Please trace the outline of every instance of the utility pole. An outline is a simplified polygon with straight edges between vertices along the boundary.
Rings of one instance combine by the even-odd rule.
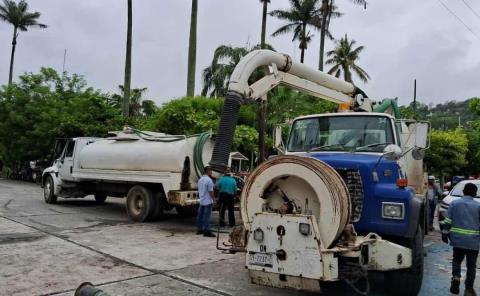
[[[414,79],[414,89],[413,104],[414,118],[415,120],[417,116],[415,115],[417,115],[416,112],[416,79]]]
[[[63,62],[62,73],[66,72],[65,71],[66,59],[67,49],[64,50]]]

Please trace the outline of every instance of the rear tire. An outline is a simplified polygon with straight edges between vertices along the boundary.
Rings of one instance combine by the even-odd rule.
[[[391,271],[385,274],[385,283],[389,293],[388,295],[401,296],[417,296],[421,288],[423,279],[424,263],[423,236],[423,231],[419,224],[414,237],[408,240],[404,243],[402,245],[411,249],[412,251],[412,268]]]
[[[144,222],[151,218],[153,213],[155,209],[155,204],[154,196],[151,190],[139,185],[135,185],[128,191],[126,205],[128,215],[131,220],[139,222]]]
[[[45,180],[44,185],[44,198],[46,203],[49,204],[55,204],[57,201],[57,197],[54,193],[54,183],[53,178],[49,175],[48,175]]]
[[[107,198],[107,195],[104,193],[102,193],[96,192],[94,195],[95,200],[97,204],[103,204]]]

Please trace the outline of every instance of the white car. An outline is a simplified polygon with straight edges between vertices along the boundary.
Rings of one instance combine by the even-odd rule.
[[[478,180],[464,180],[455,185],[455,186],[445,197],[441,202],[440,200],[440,204],[438,208],[438,217],[439,223],[444,220],[444,219],[447,215],[449,204],[455,200],[460,199],[463,195],[463,190],[466,183],[472,183],[476,185],[479,189],[477,193],[477,197],[473,199],[476,200],[474,201],[480,202],[480,180],[476,179]]]

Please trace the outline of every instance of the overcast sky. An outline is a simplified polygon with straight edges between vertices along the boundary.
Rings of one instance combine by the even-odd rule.
[[[480,37],[480,19],[460,0],[370,0],[366,10],[346,0],[335,0],[344,17],[331,21],[331,31],[337,39],[346,34],[366,47],[358,63],[373,79],[366,84],[356,82],[371,98],[399,97],[401,103],[406,105],[413,97],[413,78],[417,79],[418,90],[417,95],[420,101],[437,103],[447,100],[461,100],[480,95],[480,40],[471,33],[438,2],[442,1],[468,25]],[[41,21],[49,26],[46,30],[32,29],[28,32],[20,34],[17,47],[14,74],[39,70],[44,65],[62,71],[63,49],[67,49],[66,71],[83,74],[90,85],[105,91],[115,91],[118,85],[123,83],[127,12],[127,0],[29,0],[31,9],[42,12]],[[133,60],[132,87],[148,87],[147,97],[161,103],[170,99],[183,96],[186,92],[187,60],[191,0],[135,0],[133,4]],[[201,72],[211,61],[214,49],[221,44],[239,46],[259,44],[262,6],[258,0],[199,0],[196,93],[201,93]],[[300,56],[297,43],[292,43],[290,35],[274,38],[269,35],[283,23],[269,16],[267,24],[268,34],[267,41],[278,51],[289,54],[298,60]],[[5,23],[0,23],[0,80],[2,84],[7,82],[11,45],[12,27]],[[312,29],[314,37],[306,53],[306,63],[316,68],[318,64],[319,32]],[[288,8],[288,0],[272,0],[268,10]],[[476,12],[480,14],[480,2],[473,0],[465,0]],[[327,44],[327,50],[335,46],[330,40]]]

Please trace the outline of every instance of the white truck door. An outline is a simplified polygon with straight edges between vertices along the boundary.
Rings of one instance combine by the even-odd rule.
[[[62,180],[67,181],[73,181],[72,173],[73,169],[74,152],[76,141],[74,140],[69,140],[67,144],[62,157],[60,161],[58,166],[59,168],[59,175]]]

